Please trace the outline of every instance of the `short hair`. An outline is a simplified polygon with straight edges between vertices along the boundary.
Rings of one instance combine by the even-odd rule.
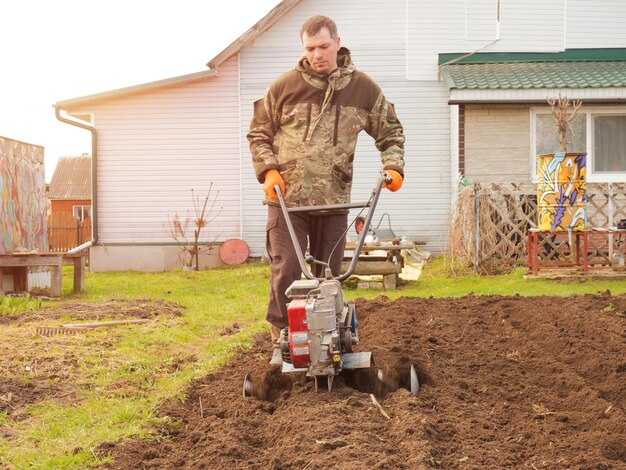
[[[300,30],[300,38],[302,39],[304,32],[309,36],[312,36],[320,32],[322,28],[327,28],[329,32],[332,39],[335,40],[338,38],[338,35],[336,23],[330,18],[325,16],[318,15],[311,17],[304,22]]]

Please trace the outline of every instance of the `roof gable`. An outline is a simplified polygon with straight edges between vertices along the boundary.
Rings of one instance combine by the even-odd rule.
[[[277,21],[299,4],[303,0],[284,0],[276,6],[266,15],[247,31],[207,63],[207,66],[212,69],[216,68],[233,55],[236,54],[273,26]]]

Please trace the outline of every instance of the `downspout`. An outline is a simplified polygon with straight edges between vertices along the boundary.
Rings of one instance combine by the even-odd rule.
[[[64,123],[72,125],[90,131],[92,135],[91,169],[91,185],[92,219],[92,239],[85,243],[68,251],[68,253],[77,253],[96,244],[98,239],[97,194],[97,180],[96,176],[97,160],[97,133],[96,128],[81,122],[69,119],[61,115],[61,105],[55,105],[55,115],[58,120]]]

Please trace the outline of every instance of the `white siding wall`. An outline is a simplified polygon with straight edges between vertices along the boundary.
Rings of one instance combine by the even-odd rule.
[[[626,0],[567,0],[567,17],[566,21],[567,35],[567,48],[600,48],[604,47],[619,48],[626,48]]]
[[[203,231],[203,240],[223,240],[240,235],[240,193],[238,80],[237,60],[234,58],[221,66],[219,75],[199,82],[184,84],[107,102],[84,110],[94,112],[98,136],[98,204],[99,242],[103,244],[173,243],[167,228],[168,217],[178,213],[181,219],[194,214],[191,189],[202,195],[206,194],[209,184],[213,182],[213,192],[219,192],[216,208],[223,207],[220,216]]]
[[[496,43],[495,12],[498,2],[490,0],[480,0],[474,3],[467,0],[448,0],[437,2],[417,2],[413,0],[407,0],[407,75],[410,80],[436,80],[438,71],[438,53],[474,52],[557,52],[564,49],[565,39],[565,0],[500,0],[500,37]]]
[[[374,220],[376,224],[383,213],[389,213],[394,231],[410,236],[427,238],[429,248],[438,251],[444,248],[447,221],[450,205],[450,153],[448,96],[444,85],[436,81],[413,83],[406,80],[406,28],[406,0],[392,0],[383,3],[376,0],[345,1],[320,0],[315,2],[302,2],[240,55],[241,72],[242,124],[240,136],[242,143],[243,202],[245,209],[242,215],[245,240],[250,244],[252,255],[261,255],[264,251],[266,210],[261,204],[262,191],[253,173],[246,135],[251,117],[253,101],[261,97],[266,87],[282,73],[292,68],[302,54],[298,30],[305,19],[316,14],[326,14],[337,21],[342,44],[350,49],[356,66],[371,76],[380,84],[389,100],[393,102],[406,134],[406,183],[398,193],[383,192]],[[352,199],[358,201],[366,199],[370,192],[381,168],[379,155],[371,138],[364,132],[360,137],[355,160],[355,178]]]
[[[491,41],[496,37],[497,25],[498,0],[465,0],[465,40],[472,40]]]
[[[563,50],[565,46],[565,6],[566,0],[500,0],[500,40],[489,48],[489,52],[557,52]]]

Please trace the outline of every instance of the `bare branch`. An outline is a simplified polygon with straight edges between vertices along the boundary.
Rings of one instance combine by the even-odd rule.
[[[198,270],[198,257],[199,253],[204,252],[209,253],[213,248],[215,242],[221,234],[217,236],[212,240],[203,242],[201,240],[201,231],[217,218],[221,212],[222,208],[221,206],[217,214],[213,214],[219,192],[218,191],[213,194],[213,183],[211,182],[203,202],[202,203],[199,195],[191,188],[193,209],[195,216],[194,220],[187,216],[182,223],[178,213],[171,217],[168,214],[168,229],[171,236],[179,245],[179,258],[184,266],[192,266],[195,258],[196,264],[195,269]],[[193,236],[187,236],[191,231],[190,225],[194,225]]]
[[[555,98],[548,98],[547,101],[552,110],[552,115],[554,119],[559,136],[560,152],[567,152],[566,132],[569,127],[571,133],[574,134],[573,128],[571,124],[583,102],[579,100],[570,101],[567,97],[563,97],[559,94],[558,100]]]

